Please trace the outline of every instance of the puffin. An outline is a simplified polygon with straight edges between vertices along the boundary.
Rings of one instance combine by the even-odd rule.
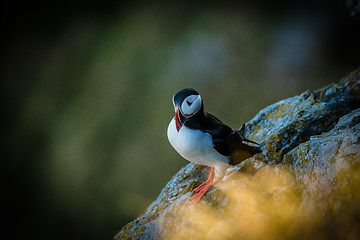
[[[228,167],[238,164],[256,154],[261,153],[260,144],[245,138],[245,124],[238,130],[234,130],[213,115],[204,111],[204,106],[203,101],[199,93],[195,90],[191,88],[185,88],[176,93],[172,99],[175,111],[175,115],[168,126],[167,133],[168,139],[173,148],[185,159],[196,164],[204,165],[210,167],[210,173],[207,180],[190,192],[193,194],[191,201],[193,203],[199,202],[209,189],[217,183],[222,180]]]

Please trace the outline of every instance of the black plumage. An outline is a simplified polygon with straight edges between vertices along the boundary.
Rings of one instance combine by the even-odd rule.
[[[261,152],[261,149],[257,146],[253,146],[243,143],[248,142],[258,145],[260,145],[252,141],[245,138],[245,124],[243,124],[240,130],[234,130],[225,124],[220,120],[216,117],[211,114],[204,111],[204,107],[203,102],[198,112],[189,118],[185,118],[181,112],[179,113],[179,117],[181,124],[191,129],[198,130],[211,135],[215,150],[222,155],[229,157],[229,164],[235,165],[241,162],[246,159],[251,157],[256,154]],[[175,106],[181,104],[187,96],[192,95],[199,95],[196,91],[188,88],[180,91],[174,96],[173,100]]]
[[[261,152],[261,149],[257,146],[251,146],[243,142],[247,142],[256,143],[245,138],[244,134],[245,126],[244,124],[241,130],[234,130],[225,124],[220,120],[211,114],[204,112],[200,110],[197,114],[190,118],[185,121],[184,125],[189,128],[202,131],[211,135],[215,150],[219,153],[230,158],[229,164],[234,165],[239,163],[246,159],[251,157],[256,154]]]

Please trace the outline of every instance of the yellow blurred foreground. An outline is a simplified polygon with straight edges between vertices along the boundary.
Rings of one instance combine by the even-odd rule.
[[[221,183],[217,184],[211,194],[212,197],[226,199],[215,206],[205,199],[198,204],[192,204],[188,201],[180,200],[178,205],[174,204],[173,212],[163,213],[158,222],[158,226],[161,230],[165,239],[303,239],[357,239],[360,235],[358,228],[359,224],[359,193],[360,179],[359,168],[345,175],[343,173],[335,179],[340,185],[346,181],[348,185],[342,188],[328,186],[322,185],[320,179],[312,178],[314,182],[310,190],[299,186],[290,170],[282,166],[264,166],[252,175],[242,173],[236,170],[230,173]],[[327,200],[320,200],[312,195],[315,191],[333,191]]]

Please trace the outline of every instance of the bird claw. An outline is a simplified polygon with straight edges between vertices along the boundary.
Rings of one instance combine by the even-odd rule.
[[[191,200],[192,203],[198,203],[203,196],[204,196],[211,186],[209,186],[200,190],[196,193],[193,196]]]
[[[193,192],[190,192],[194,194],[191,201],[192,203],[196,203],[200,201],[200,200],[207,192],[212,186],[214,184],[205,182],[198,187],[191,191]]]
[[[203,183],[191,191],[191,193],[195,193],[194,194],[199,192],[203,189],[205,189],[209,188],[210,184],[211,183],[205,182]]]

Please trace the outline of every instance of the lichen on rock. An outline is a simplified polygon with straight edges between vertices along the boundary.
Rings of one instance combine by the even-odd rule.
[[[310,137],[327,131],[333,128],[339,118],[350,111],[355,108],[356,103],[356,99],[351,90],[357,86],[355,78],[346,79],[314,92],[308,90],[300,95],[280,101],[261,110],[253,119],[248,122],[247,126],[252,138],[256,141],[265,143],[266,147],[265,155],[265,160],[273,163],[277,163],[281,161],[284,155],[303,142],[307,141]],[[347,86],[352,86],[351,89]]]
[[[190,163],[179,171],[168,183],[157,198],[141,216],[121,229],[114,239],[296,239],[300,237],[305,239],[360,238],[360,231],[355,227],[359,224],[360,210],[360,113],[359,105],[360,101],[360,68],[342,80],[316,91],[307,91],[297,96],[283,100],[265,108],[246,124],[247,130],[247,138],[261,143],[264,152],[228,169],[225,178],[206,194],[199,203],[195,205],[190,203],[191,190],[205,180],[209,171],[208,167],[201,166]]]
[[[341,201],[346,201],[353,196],[350,195],[352,184],[349,182],[355,180],[356,175],[360,174],[360,109],[357,109],[340,118],[336,126],[330,131],[317,136],[311,137],[310,140],[300,145],[285,155],[284,163],[289,164],[295,172],[295,178],[300,186],[302,186],[304,197],[315,199],[319,207],[324,211],[332,207],[341,206]],[[333,203],[329,204],[330,200]]]

